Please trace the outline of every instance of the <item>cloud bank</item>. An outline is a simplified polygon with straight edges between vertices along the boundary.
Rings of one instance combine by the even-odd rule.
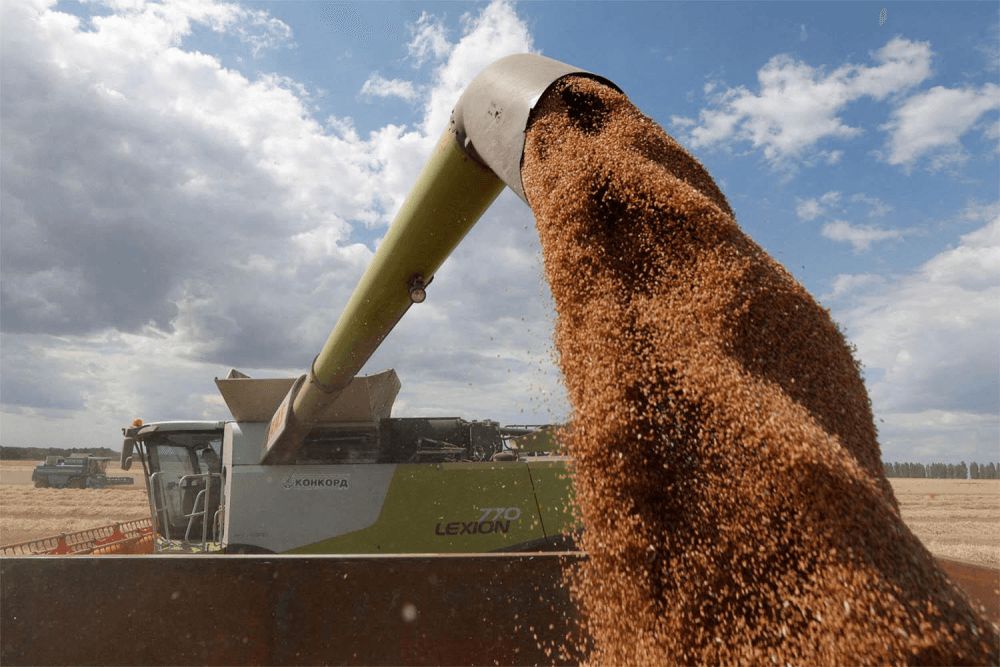
[[[996,134],[996,123],[980,126],[985,115],[1000,108],[1000,88],[990,82],[978,88],[951,89],[940,86],[903,98],[906,93],[931,77],[933,54],[929,44],[896,37],[870,55],[873,65],[845,64],[828,73],[784,54],[775,56],[759,70],[757,92],[742,86],[721,90],[715,81],[704,88],[710,105],[699,113],[698,119],[674,116],[672,122],[692,148],[730,147],[747,141],[776,170],[794,172],[799,166],[839,162],[843,151],[823,149],[819,146],[854,139],[865,133],[864,128],[847,125],[842,114],[851,103],[867,98],[894,103],[890,121],[877,128],[888,134],[882,156],[883,161],[911,170],[923,158],[932,170],[967,158],[960,142],[963,135],[979,126],[988,137]]]
[[[387,81],[374,74],[359,95],[401,97],[421,106],[415,127],[388,125],[359,138],[350,118],[314,119],[305,90],[293,80],[264,73],[253,79],[223,67],[218,58],[184,47],[193,32],[206,28],[245,41],[255,50],[295,47],[290,27],[265,13],[222,2],[103,4],[108,14],[85,21],[59,11],[51,0],[4,4],[3,76],[2,309],[5,439],[16,436],[31,415],[108,420],[226,417],[210,379],[233,366],[270,376],[301,373],[324,342],[373,252],[369,244],[356,241],[359,230],[385,231],[445,125],[456,96],[486,64],[509,53],[533,50],[531,36],[511,5],[499,1],[466,15],[453,43],[434,18],[424,15],[412,28],[408,51],[420,79]],[[557,386],[545,343],[550,327],[529,211],[514,197],[504,197],[438,275],[426,304],[413,310],[368,368],[398,367],[405,383],[400,408],[479,417],[499,416],[492,396],[537,385]],[[531,401],[503,407],[509,420]],[[451,383],[451,391],[429,391],[441,383]]]
[[[934,460],[969,458],[975,451],[995,451],[1000,421],[1000,349],[997,338],[1000,323],[1000,218],[994,206],[969,208],[971,216],[991,215],[984,225],[960,237],[956,246],[941,252],[908,275],[885,277],[867,275],[839,276],[831,298],[838,299],[850,294],[849,306],[834,311],[846,327],[867,370],[873,406],[882,419],[882,444],[889,461],[895,452],[898,460],[914,444],[916,454]]]

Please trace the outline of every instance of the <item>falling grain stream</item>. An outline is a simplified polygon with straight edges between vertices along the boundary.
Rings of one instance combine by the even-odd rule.
[[[702,165],[618,92],[588,78],[567,77],[548,90],[535,109],[526,137],[522,177],[539,229],[546,272],[557,308],[556,348],[574,414],[569,449],[574,461],[578,511],[586,529],[580,541],[590,558],[568,576],[583,618],[576,641],[586,644],[590,663],[619,665],[728,664],[995,664],[998,631],[972,608],[901,519],[891,487],[884,476],[870,402],[852,351],[827,311],[739,228],[727,200]]]

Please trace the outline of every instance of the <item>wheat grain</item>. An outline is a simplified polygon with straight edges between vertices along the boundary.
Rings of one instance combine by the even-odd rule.
[[[556,305],[555,347],[574,414],[569,438],[587,562],[572,573],[571,586],[584,618],[582,646],[594,664],[987,664],[995,661],[996,630],[973,610],[902,521],[892,490],[884,475],[868,396],[851,349],[825,309],[738,227],[729,204],[704,167],[621,94],[590,79],[570,77],[555,84],[537,105],[526,138],[522,178],[539,230],[546,272]]]

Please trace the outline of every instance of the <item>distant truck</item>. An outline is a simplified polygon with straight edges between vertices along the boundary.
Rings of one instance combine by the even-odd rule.
[[[107,477],[106,472],[111,458],[86,455],[73,457],[49,456],[33,470],[32,479],[36,488],[105,488],[109,486],[134,484],[134,479],[128,476],[118,477]]]

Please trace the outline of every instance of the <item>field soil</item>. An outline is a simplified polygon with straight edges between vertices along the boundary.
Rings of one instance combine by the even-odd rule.
[[[108,472],[109,476],[133,476],[136,485],[101,489],[35,489],[31,480],[31,472],[38,462],[4,461],[0,463],[0,546],[148,517],[149,507],[141,470],[136,468],[126,472],[113,463]],[[937,556],[1000,569],[1000,480],[891,479],[891,483],[900,505],[904,521],[930,551]]]

